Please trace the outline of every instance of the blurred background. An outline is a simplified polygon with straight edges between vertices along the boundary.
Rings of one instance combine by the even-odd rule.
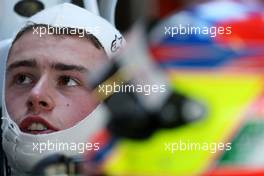
[[[208,1],[168,0],[146,0],[142,1],[136,0],[117,1],[114,6],[105,0],[98,0],[99,7],[95,9],[92,1],[70,0],[39,1],[31,0],[1,0],[0,5],[0,41],[11,37],[20,23],[30,16],[41,10],[62,2],[70,2],[85,8],[99,14],[113,24],[125,35],[131,33],[132,37],[137,35],[133,28],[139,20],[143,28],[144,39],[142,40],[145,45],[144,50],[148,56],[129,55],[130,59],[137,56],[139,60],[149,59],[164,73],[173,94],[178,94],[201,103],[203,107],[203,117],[193,121],[186,121],[171,128],[155,128],[153,134],[141,140],[133,139],[128,137],[120,138],[114,145],[107,149],[105,156],[100,163],[100,169],[108,175],[221,175],[264,175],[264,96],[263,78],[264,58],[264,21],[263,10],[264,2],[256,0],[212,0]],[[172,35],[172,27],[178,27],[180,24],[184,26],[207,27],[231,27],[231,34],[219,34],[214,37],[204,34]],[[206,143],[231,143],[231,150],[220,150],[213,152],[206,150],[179,150],[171,151],[165,148],[169,145],[180,141],[202,145]],[[177,104],[174,108],[183,108],[182,104]],[[140,39],[133,45],[140,45]],[[142,50],[139,46],[133,51]],[[170,27],[170,34],[165,32]],[[127,42],[129,47],[130,40],[128,36]],[[139,118],[137,125],[142,123]]]

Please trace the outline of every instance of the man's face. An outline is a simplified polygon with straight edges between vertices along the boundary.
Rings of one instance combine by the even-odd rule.
[[[19,126],[21,130],[28,133],[37,134],[49,133],[59,130],[66,129],[73,126],[78,122],[83,119],[95,109],[99,102],[91,93],[87,84],[87,78],[88,74],[95,70],[98,66],[106,62],[106,55],[104,51],[98,49],[87,39],[74,36],[58,36],[46,35],[42,37],[32,34],[32,32],[26,32],[16,41],[11,50],[7,64],[6,85],[6,103],[7,109],[11,117]]]

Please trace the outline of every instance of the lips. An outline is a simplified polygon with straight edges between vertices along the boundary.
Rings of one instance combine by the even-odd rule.
[[[26,133],[35,134],[44,134],[51,133],[59,130],[56,128],[41,117],[37,116],[28,116],[21,122],[19,126],[20,130]]]

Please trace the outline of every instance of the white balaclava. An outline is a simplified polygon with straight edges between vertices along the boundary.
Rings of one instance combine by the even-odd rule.
[[[4,67],[3,82],[2,107],[3,111],[2,116],[3,122],[2,126],[3,134],[2,142],[4,151],[8,159],[8,163],[15,172],[20,173],[25,173],[31,170],[34,165],[46,156],[53,154],[58,151],[51,150],[51,151],[46,150],[41,152],[33,147],[38,143],[71,143],[79,144],[80,143],[87,143],[95,133],[105,125],[106,112],[103,106],[99,105],[94,111],[76,125],[68,129],[48,134],[33,135],[21,132],[18,126],[8,114],[5,103],[5,69]],[[112,25],[102,18],[93,14],[86,10],[71,4],[65,3],[40,12],[28,19],[26,23],[21,27],[25,27],[28,23],[43,24],[49,25],[55,27],[66,27],[84,29],[95,36],[104,48],[109,57],[117,51],[124,43],[122,41],[123,37]],[[0,54],[3,57],[5,65],[7,57],[13,39],[5,41],[5,51]],[[80,151],[78,150],[59,151],[67,156],[73,156],[80,155]]]

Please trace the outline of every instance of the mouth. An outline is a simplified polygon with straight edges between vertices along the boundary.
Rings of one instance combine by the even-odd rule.
[[[37,116],[28,116],[30,117],[26,117],[20,124],[19,127],[21,131],[26,133],[33,134],[46,134],[51,133],[59,130],[53,126],[48,122],[41,117]]]

